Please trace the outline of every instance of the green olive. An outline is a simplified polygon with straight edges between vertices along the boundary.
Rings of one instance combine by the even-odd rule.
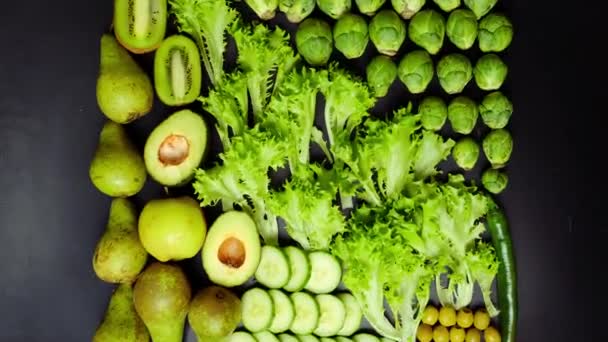
[[[473,311],[468,308],[463,308],[458,311],[456,320],[458,325],[459,326],[466,329],[473,325]]]
[[[449,334],[448,329],[444,326],[440,325],[436,325],[433,329],[433,341],[438,342],[449,342],[450,337]]]
[[[453,342],[464,342],[465,340],[465,331],[464,329],[459,327],[453,326],[450,330],[450,341]]]
[[[474,321],[473,323],[475,327],[479,330],[484,330],[489,326],[490,322],[490,318],[488,312],[484,309],[483,308],[476,310],[476,311],[474,315]]]
[[[492,326],[489,326],[484,332],[484,336],[485,342],[500,342],[501,338],[500,334],[496,328]]]
[[[428,325],[432,326],[436,323],[438,319],[439,313],[436,307],[430,305],[426,307],[425,308],[422,315],[422,322]]]
[[[417,330],[417,331],[416,335],[418,340],[422,342],[428,342],[432,341],[433,337],[433,329],[430,325],[426,324],[420,324]]]
[[[465,342],[479,342],[481,341],[481,337],[480,332],[478,329],[474,328],[470,328],[469,330],[468,328],[465,338]]]
[[[456,313],[453,307],[441,307],[440,311],[439,312],[439,320],[440,324],[446,327],[450,327],[456,324]]]

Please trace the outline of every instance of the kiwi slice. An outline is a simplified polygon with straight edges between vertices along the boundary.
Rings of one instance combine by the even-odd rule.
[[[172,35],[163,41],[159,48],[155,53],[154,66],[154,78],[155,88],[159,98],[163,103],[169,106],[179,106],[189,104],[195,101],[200,94],[201,88],[202,76],[201,61],[198,48],[194,42],[189,38],[183,35]]]
[[[114,30],[116,38],[124,47],[133,53],[140,54],[150,52],[158,48],[165,36],[167,19],[167,0],[115,0],[114,5]]]

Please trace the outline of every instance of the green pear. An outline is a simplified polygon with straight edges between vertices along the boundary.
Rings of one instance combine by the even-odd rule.
[[[135,309],[148,329],[153,342],[182,342],[187,314],[191,297],[191,287],[185,274],[179,266],[157,262],[153,262],[140,275],[135,284],[133,297]]]
[[[147,174],[143,157],[129,139],[123,126],[108,120],[104,125],[99,136],[99,142],[93,159],[90,166],[89,173],[90,178],[95,187],[103,193],[111,197],[129,197],[138,193],[143,187],[147,178]]]
[[[103,34],[101,40],[99,73],[97,79],[97,100],[99,108],[112,121],[123,124],[129,123],[145,115],[151,111],[153,105],[154,91],[150,78],[136,62],[129,53],[116,39],[114,35]]]
[[[199,203],[191,197],[183,196],[182,197],[157,199],[149,201],[143,208],[139,218],[138,225],[140,239],[147,252],[159,261],[164,262],[171,260],[177,261],[194,257],[202,248],[206,234],[207,227],[204,215]]]
[[[210,286],[200,290],[196,295],[191,302],[188,317],[188,321],[196,335],[199,342],[214,341],[219,341],[223,338],[231,334],[237,327],[241,320],[241,301],[236,295],[227,289],[219,286]]]
[[[97,329],[93,338],[92,342],[114,342],[118,341],[125,342],[146,342],[150,340],[150,337],[146,327],[134,308],[133,301],[133,289],[131,284],[119,284],[111,297],[104,317]]]
[[[118,198],[114,198],[111,203],[108,222],[105,230],[96,246],[93,259],[93,267],[96,274],[101,280],[111,283],[133,283],[145,266],[148,255],[140,241],[137,228],[137,213],[135,207],[128,199]]]

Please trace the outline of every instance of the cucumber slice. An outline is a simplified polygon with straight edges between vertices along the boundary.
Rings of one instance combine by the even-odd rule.
[[[274,316],[274,309],[272,299],[268,292],[260,288],[253,288],[246,291],[241,298],[242,318],[243,326],[249,331],[254,333],[265,330],[269,328]]]
[[[336,342],[353,342],[352,339],[348,338],[349,337],[340,336],[336,336],[335,338]]]
[[[305,287],[305,289],[316,294],[325,294],[334,291],[338,286],[341,280],[342,274],[341,266],[337,259],[329,253],[321,251],[310,252],[308,256],[311,267],[311,275]]]
[[[337,332],[341,330],[345,321],[346,312],[344,303],[336,296],[329,294],[320,294],[315,298],[319,306],[320,316],[316,329],[314,330],[314,334],[321,337],[325,337],[337,335]]]
[[[266,245],[261,248],[261,256],[260,261],[255,273],[255,277],[258,282],[268,288],[275,289],[281,288],[287,284],[290,278],[290,273],[289,264],[285,255],[282,250],[274,246]]]
[[[377,336],[367,333],[358,333],[352,337],[353,342],[381,342],[379,338]]]
[[[270,326],[268,330],[275,334],[287,331],[290,327],[295,315],[295,310],[290,298],[283,292],[280,290],[272,289],[268,291],[268,292],[272,299],[274,306],[274,317]]]
[[[350,336],[356,333],[360,326],[363,317],[361,308],[358,302],[352,294],[345,292],[337,295],[337,296],[343,303],[345,307],[346,311],[346,315],[344,324],[341,330],[336,334],[343,336]]]
[[[287,284],[282,288],[289,292],[294,292],[301,291],[306,286],[311,274],[311,269],[308,257],[302,249],[293,246],[289,246],[282,249],[288,260],[290,271],[290,278]]]
[[[230,335],[228,337],[225,342],[257,342],[256,338],[254,336],[247,332],[243,331],[236,331],[238,332],[234,332]]]
[[[299,335],[297,336],[300,342],[320,342],[319,338],[316,337],[316,336],[309,334],[305,334],[307,335]]]
[[[300,340],[295,336],[291,334],[286,333],[282,333],[278,335],[280,342],[300,342]]]
[[[268,331],[261,331],[259,332],[253,334],[253,335],[257,341],[258,342],[280,342],[280,341],[277,336]]]
[[[290,297],[295,309],[295,316],[290,328],[292,332],[298,335],[311,335],[317,326],[319,319],[319,307],[317,302],[313,296],[305,292],[295,292],[297,293],[292,293]]]

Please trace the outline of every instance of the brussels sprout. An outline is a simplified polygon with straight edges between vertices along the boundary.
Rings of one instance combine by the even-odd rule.
[[[513,142],[511,134],[505,129],[499,129],[490,131],[483,140],[482,145],[484,153],[493,168],[496,169],[504,167],[509,160],[513,149]]]
[[[390,56],[393,56],[397,53],[405,39],[406,35],[406,28],[405,24],[399,16],[393,10],[383,10],[379,12],[371,19],[369,27],[369,34],[372,41],[380,53]]]
[[[329,24],[321,20],[313,18],[308,18],[299,25],[296,34],[296,44],[298,52],[302,55],[306,62],[313,66],[321,66],[327,64],[332,52],[333,46],[332,33]]]
[[[244,0],[247,4],[256,14],[260,19],[265,20],[269,20],[274,18],[278,7],[278,0]]]
[[[371,16],[375,14],[382,6],[385,2],[387,0],[355,0],[357,6],[360,12],[366,15]]]
[[[461,0],[434,0],[434,1],[438,6],[440,8],[445,12],[449,12],[459,7],[461,3]]]
[[[307,17],[312,13],[315,7],[315,0],[281,0],[279,4],[279,10],[285,14],[288,21],[292,23],[299,23]]]
[[[497,129],[504,128],[508,123],[513,111],[513,107],[511,102],[505,95],[498,91],[486,95],[479,106],[480,115],[484,123],[491,129]]]
[[[498,90],[502,85],[506,78],[508,71],[507,65],[502,61],[498,55],[494,54],[486,54],[479,59],[476,64],[473,71],[476,83],[481,90]]]
[[[498,194],[505,190],[508,184],[509,179],[506,173],[502,171],[497,169],[490,168],[485,170],[482,174],[481,180],[482,184],[486,190],[493,194]]]
[[[368,29],[368,25],[363,17],[352,13],[348,13],[341,17],[336,23],[333,30],[333,38],[337,49],[348,59],[358,58],[363,54],[369,42]]]
[[[379,98],[386,96],[390,88],[397,76],[397,67],[393,61],[388,57],[383,55],[380,55],[373,58],[367,66],[366,69],[366,73],[367,81],[373,92],[375,97]]]
[[[319,9],[330,17],[334,19],[339,19],[343,15],[351,10],[352,4],[351,0],[317,0],[317,5]]]
[[[392,5],[394,9],[401,17],[405,19],[409,19],[417,13],[425,4],[426,0],[392,0]]]
[[[476,14],[477,20],[481,18],[485,15],[490,12],[490,11],[496,4],[498,0],[464,0],[464,4]]]
[[[478,23],[474,13],[469,10],[463,9],[459,9],[452,12],[448,17],[446,29],[446,34],[450,41],[457,47],[462,50],[466,50],[472,47],[477,37],[478,31]]]
[[[458,96],[451,101],[448,106],[448,119],[454,132],[462,134],[470,134],[473,130],[476,124],[478,117],[478,109],[474,101],[467,97],[463,96]]]
[[[428,96],[421,101],[419,105],[418,112],[421,117],[421,122],[424,129],[433,131],[437,131],[441,129],[445,123],[447,119],[447,106],[445,102],[440,98],[435,96]]]
[[[513,37],[513,26],[507,17],[501,14],[495,13],[491,13],[479,21],[479,47],[482,52],[499,52],[504,50],[511,44]]]
[[[464,170],[468,171],[474,168],[479,158],[480,152],[480,148],[476,141],[469,137],[465,137],[456,142],[452,150],[452,155],[457,165]]]
[[[439,79],[439,83],[446,93],[451,94],[456,94],[461,92],[471,80],[473,76],[473,68],[468,58],[462,54],[456,53],[452,53],[441,58],[437,66],[437,74]]]
[[[406,54],[398,65],[398,77],[404,84],[410,93],[415,94],[421,93],[425,91],[428,85],[433,78],[434,70],[433,62],[429,53],[423,50],[416,50]]]
[[[427,9],[419,12],[414,15],[409,24],[409,37],[415,44],[423,48],[433,55],[437,54],[441,48],[443,44],[445,33],[445,18],[438,12],[431,9]]]

